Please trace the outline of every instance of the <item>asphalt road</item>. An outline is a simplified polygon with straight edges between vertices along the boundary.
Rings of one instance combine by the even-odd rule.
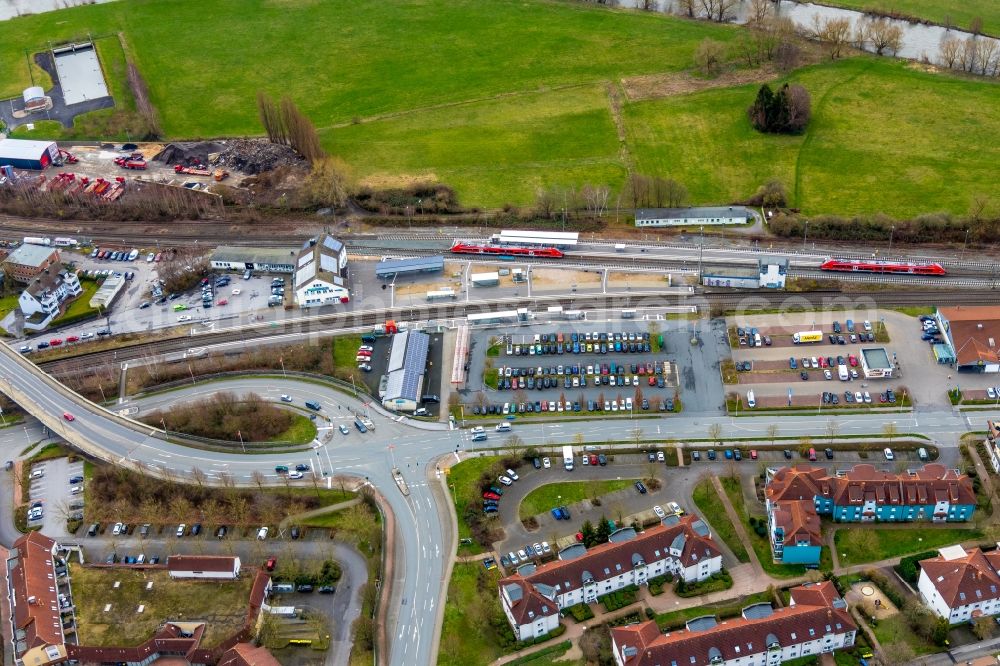
[[[388,661],[392,664],[433,664],[437,638],[437,623],[446,588],[444,558],[450,556],[453,526],[442,514],[445,500],[428,463],[439,456],[471,448],[467,431],[428,430],[372,413],[377,430],[362,436],[355,431],[345,437],[337,433],[316,451],[315,462],[324,472],[363,476],[382,491],[394,513],[398,530],[395,579],[389,582],[393,593],[388,628],[393,646]],[[274,476],[274,466],[294,462],[297,456],[285,454],[248,455],[195,451],[109,418],[104,411],[57,386],[51,378],[30,370],[16,353],[6,347],[0,351],[0,388],[70,443],[122,465],[137,461],[185,475],[196,464],[211,477],[227,471],[242,483],[248,483],[255,469]],[[777,424],[783,434],[821,438],[827,433],[828,415],[730,417],[682,414],[664,418],[514,425],[513,432],[529,445],[571,443],[578,432],[588,441],[631,439],[630,428],[642,428],[641,439],[670,438],[705,438],[712,423],[722,425],[722,437],[766,437],[769,424]],[[858,414],[838,418],[840,435],[880,433],[883,423],[894,422],[900,432],[922,432],[942,446],[956,446],[960,433],[979,428],[984,419],[998,417],[994,412],[977,413],[972,416],[941,410],[911,414]],[[306,398],[318,400],[334,424],[349,407],[361,407],[354,400],[323,386],[290,380],[244,378],[230,382],[215,382],[208,388],[197,385],[169,393],[163,400],[191,399],[215,390],[255,391],[269,397],[288,392],[299,405]],[[405,498],[396,488],[391,475],[391,467],[398,466],[411,492]],[[488,445],[499,446],[503,439],[491,435]],[[74,413],[75,421],[63,421],[63,412]],[[138,405],[145,410],[159,398]]]

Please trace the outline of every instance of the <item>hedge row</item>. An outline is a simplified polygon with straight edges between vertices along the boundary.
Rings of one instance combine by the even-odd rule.
[[[618,610],[636,602],[637,598],[638,588],[636,585],[630,585],[622,589],[597,598],[603,604],[608,612],[612,612]]]

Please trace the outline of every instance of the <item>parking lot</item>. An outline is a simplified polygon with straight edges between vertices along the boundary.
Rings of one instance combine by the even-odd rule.
[[[84,502],[82,491],[83,483],[83,463],[81,459],[71,463],[68,458],[64,457],[34,463],[29,474],[29,527],[40,527],[44,533],[57,539],[70,536],[66,529],[67,520],[73,518],[82,519]],[[74,494],[73,489],[81,489]]]
[[[474,331],[470,340],[470,364],[468,385],[462,392],[468,416],[483,410],[504,415],[504,406],[517,413],[592,411],[613,414],[668,413],[681,410],[716,414],[721,408],[722,389],[718,366],[720,349],[725,351],[724,324],[704,321],[666,321],[575,322],[520,327],[512,334],[486,330]],[[500,345],[491,354],[488,350],[493,339]]]
[[[731,351],[736,374],[727,377],[727,389],[738,393],[742,409],[750,408],[751,394],[755,408],[814,407],[888,407],[914,397],[909,388],[911,372],[926,363],[915,354],[920,349],[908,341],[903,320],[911,319],[895,312],[862,313],[823,312],[775,315],[743,316],[729,320],[730,335],[736,334],[739,342]],[[892,370],[891,378],[866,377],[861,360],[862,349],[885,348]],[[870,342],[869,338],[883,339],[887,334],[891,343]],[[792,342],[795,335],[803,336],[799,344]]]

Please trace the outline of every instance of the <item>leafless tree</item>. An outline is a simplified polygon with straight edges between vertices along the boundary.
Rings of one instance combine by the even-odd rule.
[[[698,0],[699,3],[707,18],[719,22],[726,22],[732,18],[735,7],[739,4],[739,0]]]
[[[801,48],[794,42],[789,40],[787,41],[782,41],[778,44],[775,55],[775,61],[780,71],[787,72],[797,68],[801,59]]]
[[[288,133],[283,121],[282,115],[278,106],[271,97],[262,91],[258,91],[257,96],[257,104],[259,117],[269,140],[273,143],[284,145],[288,145]]]
[[[581,197],[585,203],[586,209],[589,215],[595,217],[602,217],[607,207],[608,200],[610,193],[610,188],[605,185],[598,186],[584,185],[580,192]]]
[[[979,65],[980,73],[985,76],[996,75],[999,64],[997,58],[998,44],[996,40],[990,39],[978,39],[976,59]]]
[[[861,40],[861,47],[866,42],[870,42],[877,55],[882,55],[888,50],[894,55],[902,48],[903,28],[895,22],[882,17],[878,17],[858,22],[858,31],[864,36]]]
[[[971,19],[970,24],[970,32],[974,35],[979,35],[982,33],[983,25],[983,20],[981,16],[976,16]]]
[[[959,39],[952,37],[946,37],[940,44],[938,53],[939,57],[939,63],[943,66],[949,69],[953,69],[959,60],[962,49],[962,44]]]
[[[850,44],[852,36],[852,23],[850,19],[845,17],[820,19],[819,15],[814,15],[812,31],[814,37],[827,46],[832,60],[841,57],[845,48]]]
[[[683,15],[687,16],[689,18],[694,18],[696,10],[696,0],[678,0],[678,12]]]
[[[536,194],[535,209],[535,214],[545,219],[552,219],[557,206],[555,193],[552,188],[540,188]]]
[[[352,191],[353,187],[349,166],[340,159],[333,157],[324,157],[313,162],[311,170],[300,191],[308,205],[327,206],[341,206],[345,204]]]
[[[807,126],[811,116],[811,101],[809,93],[803,86],[797,84],[789,86],[786,93],[788,100],[788,124],[794,131],[801,132]]]
[[[656,7],[656,3],[655,0],[636,0],[636,7],[644,11],[655,11]]]
[[[196,465],[191,468],[190,472],[190,476],[193,482],[199,487],[204,487],[206,479],[206,475],[204,471]]]
[[[762,25],[772,14],[772,7],[771,0],[751,0],[749,7],[747,19],[748,25],[755,26]]]
[[[258,470],[254,470],[251,475],[251,478],[253,482],[258,488],[259,491],[263,492],[263,489],[266,483],[266,479],[263,473]]]
[[[722,43],[710,38],[705,38],[700,42],[695,51],[694,60],[696,67],[706,76],[716,76],[720,71],[725,58],[725,47]]]
[[[967,72],[974,72],[977,65],[977,60],[978,50],[975,37],[971,36],[963,40],[961,52],[959,56],[962,69]]]

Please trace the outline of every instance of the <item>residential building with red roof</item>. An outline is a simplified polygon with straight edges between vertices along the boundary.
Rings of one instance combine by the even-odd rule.
[[[948,620],[950,624],[967,622],[984,615],[991,616],[1000,614],[1000,551],[984,552],[978,548],[967,551],[959,544],[940,549],[937,557],[921,561],[918,589],[925,604],[937,615]]]
[[[655,620],[611,629],[612,649],[618,666],[688,666],[695,665],[748,666],[760,664],[772,665],[806,656],[827,653],[853,645],[857,628],[848,611],[846,602],[840,597],[830,581],[791,588],[789,606],[775,610],[769,603],[755,604],[744,608],[739,618],[719,620],[714,615],[690,619],[682,630],[661,634]]]
[[[8,557],[8,592],[10,604],[15,660],[20,664],[39,666],[63,661],[66,655],[58,586],[55,568],[55,557],[59,547],[55,540],[37,531],[31,531],[15,541]]]
[[[557,560],[540,565],[528,564],[519,567],[516,573],[499,581],[499,596],[506,616],[519,640],[538,637],[557,627],[559,610],[580,603],[593,603],[599,597],[632,585],[645,585],[649,579],[669,573],[687,582],[704,580],[722,569],[721,552],[713,540],[706,524],[694,515],[681,517],[669,516],[658,525],[639,533],[631,528],[620,529],[612,534],[609,542],[588,549],[582,544],[575,544],[559,551]]]
[[[770,505],[768,515],[768,532],[774,560],[784,563],[792,563],[810,565],[819,565],[823,543],[821,532],[820,519],[811,500],[781,500]]]

